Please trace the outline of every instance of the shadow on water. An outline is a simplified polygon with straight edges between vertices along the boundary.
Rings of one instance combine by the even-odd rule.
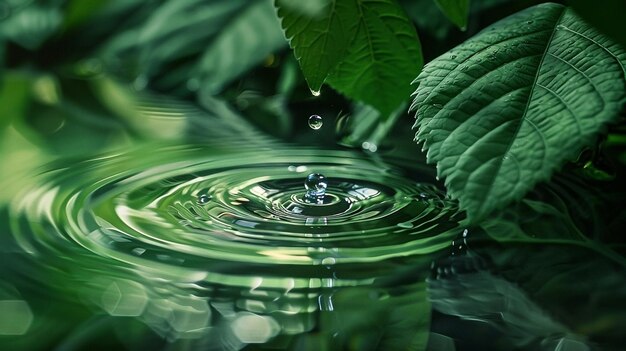
[[[592,226],[602,222],[595,204],[582,204],[596,195],[584,193],[584,186],[566,179],[540,189],[521,204],[475,229],[462,226],[463,215],[434,179],[429,167],[411,159],[345,150],[326,150],[283,144],[260,134],[218,101],[204,103],[206,110],[199,110],[185,103],[138,93],[124,101],[135,112],[126,114],[137,139],[150,134],[150,141],[130,142],[122,148],[83,150],[71,158],[37,152],[34,144],[22,141],[31,164],[19,169],[3,184],[1,234],[0,341],[11,350],[153,349],[158,350],[514,350],[583,350],[619,348],[624,322],[624,259],[599,237],[612,230]],[[325,174],[328,185],[322,201],[305,201],[304,179],[311,173]],[[5,144],[6,159],[17,152]],[[134,114],[153,120],[139,123]],[[7,130],[6,137],[20,141]],[[571,201],[582,203],[572,210]],[[112,89],[105,81],[101,89]]]

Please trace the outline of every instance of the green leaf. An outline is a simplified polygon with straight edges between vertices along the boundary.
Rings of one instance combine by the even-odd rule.
[[[290,1],[282,0],[276,0],[277,13],[286,37],[299,63],[309,87],[313,91],[318,92],[329,74],[346,55],[350,40],[355,34],[354,28],[348,26],[346,19],[350,19],[353,15],[354,7],[350,1],[338,1],[334,0],[328,3],[325,9],[320,15],[311,17],[296,9]]]
[[[543,4],[522,11],[499,22],[427,65],[415,81],[419,83],[412,108],[416,110],[417,139],[424,142],[429,162],[437,162],[438,176],[444,177],[447,189],[466,211],[470,222],[477,222],[494,210],[523,197],[536,183],[546,180],[567,161],[576,158],[584,146],[591,145],[609,122],[615,121],[626,97],[624,81],[626,54],[622,48],[579,19],[571,10],[556,4]]]
[[[259,63],[269,55],[286,45],[281,28],[277,20],[271,0],[258,1],[246,8],[221,30],[219,35],[204,52],[197,68],[197,73],[193,76],[200,76],[202,88],[211,93],[219,92],[223,86],[253,66]]]
[[[435,0],[435,2],[448,19],[452,22],[462,30],[465,30],[467,26],[468,15],[469,11],[469,0]]]
[[[317,93],[325,81],[335,89],[350,98],[362,101],[376,108],[385,118],[406,99],[410,91],[409,76],[418,72],[422,65],[421,49],[414,27],[394,0],[366,0],[332,1],[325,16],[313,18],[296,13],[281,5],[283,1],[277,0],[278,14],[282,21],[283,28],[311,90]]]
[[[353,99],[365,102],[379,110],[383,118],[388,118],[395,109],[406,100],[411,90],[409,77],[419,71],[423,64],[419,40],[414,28],[400,7],[392,0],[384,1],[362,0],[354,2],[355,8],[354,18],[350,21],[356,34],[350,46],[346,57],[329,76],[328,82],[336,90]]]

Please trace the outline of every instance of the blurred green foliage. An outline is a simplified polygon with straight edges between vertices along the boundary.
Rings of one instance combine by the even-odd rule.
[[[410,83],[423,62],[428,62],[499,19],[541,1],[528,0],[441,1],[417,0],[383,1],[392,8],[400,33],[415,28],[420,40],[404,53],[400,66],[394,60],[395,49],[378,37],[377,43],[388,53],[373,80],[359,84],[364,93],[353,90],[349,83],[363,70],[345,68],[328,82],[341,93],[326,88],[318,98],[310,94],[307,71],[289,49],[271,0],[2,0],[0,10],[0,219],[6,218],[6,206],[24,187],[33,185],[42,164],[61,158],[122,152],[139,145],[149,150],[151,143],[203,142],[211,131],[224,129],[235,143],[276,138],[295,143],[356,148],[383,154],[389,150],[415,160],[424,159],[413,142],[406,110]],[[493,254],[502,266],[528,267],[522,272],[505,272],[507,276],[522,276],[521,284],[566,317],[576,316],[576,325],[599,335],[609,329],[610,341],[619,340],[624,313],[614,307],[623,295],[623,277],[618,274],[598,278],[598,271],[610,271],[614,264],[623,264],[623,231],[625,214],[622,202],[626,142],[623,127],[611,133],[604,147],[584,162],[590,167],[566,167],[564,172],[589,181],[558,192],[559,196],[589,189],[565,203],[553,194],[561,179],[534,190],[527,199],[504,210],[481,227],[495,241],[518,245],[572,245],[565,258],[557,254],[561,247]],[[53,291],[40,289],[39,282],[57,286],[55,262],[42,263],[23,259],[10,239],[8,224],[0,220],[0,255],[8,263],[1,266],[0,295],[23,326],[30,322],[24,303],[37,317],[30,326],[30,337],[0,340],[10,350],[44,350],[55,344],[63,351],[99,346],[103,349],[139,349],[163,347],[152,329],[134,319],[97,315],[75,298],[81,291],[64,294],[64,286]],[[386,350],[409,346],[424,349],[431,311],[422,283],[409,294],[388,297],[372,311],[361,311],[359,304],[371,302],[371,292],[359,289],[340,293],[336,298],[351,308],[322,316],[321,324],[344,332],[338,342],[347,348],[374,345]],[[576,12],[624,46],[623,3],[618,0],[600,6],[583,1],[571,1]],[[605,320],[587,318],[586,309],[567,311],[557,305],[566,290],[544,288],[565,281],[578,282],[573,306],[595,294],[602,308],[612,311]],[[367,23],[351,32],[360,44],[352,47],[345,38],[333,44],[346,51],[339,61],[357,66],[371,64],[364,55],[363,29]],[[322,16],[329,1],[281,0],[279,4],[301,16]],[[605,264],[575,268],[575,250],[590,250],[610,258]],[[325,126],[317,133],[307,127],[309,114],[323,115]],[[301,342],[307,345],[325,345],[334,336],[314,334]],[[390,327],[369,335],[370,322],[379,318]],[[29,288],[23,297],[8,283],[12,278]],[[388,19],[378,19],[371,31],[382,32]],[[321,72],[312,88],[321,86],[329,72]],[[195,347],[183,339],[169,349]],[[356,335],[356,345],[348,345],[347,335]],[[573,268],[562,275],[559,269],[561,263]],[[0,316],[0,327],[6,326],[8,315]],[[478,298],[490,292],[478,289]],[[402,83],[390,79],[401,76]]]

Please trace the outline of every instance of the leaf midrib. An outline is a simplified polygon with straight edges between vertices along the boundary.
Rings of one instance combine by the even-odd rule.
[[[536,87],[543,63],[556,33],[557,27],[566,12],[567,8],[565,7],[560,9],[561,13],[558,18],[554,23],[551,35],[547,43],[536,71],[531,87],[526,104],[523,110],[523,113],[515,130],[513,136],[510,140],[504,153],[499,159],[496,171],[492,173],[492,174],[487,191],[482,193],[483,195],[476,212],[481,213],[486,202],[485,200],[489,197],[494,187],[494,179],[500,174],[505,156],[509,153],[514,141],[520,130],[527,115],[528,109],[530,105],[532,97]],[[543,164],[543,159],[541,163]]]
[[[332,23],[336,14],[336,0],[331,0],[331,5],[328,22],[325,31],[322,35],[324,36],[324,41],[322,47],[322,51],[321,56],[327,61],[328,56],[327,45],[329,37],[330,29]],[[320,90],[327,77],[329,72],[336,67],[329,67],[329,71],[324,74],[326,76],[321,79],[318,87],[317,85],[314,89],[318,91]],[[342,56],[345,56],[345,50],[342,54]],[[319,71],[319,65],[318,68]]]

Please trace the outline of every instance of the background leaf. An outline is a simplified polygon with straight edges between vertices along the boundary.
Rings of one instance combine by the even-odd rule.
[[[435,0],[436,3],[441,10],[451,22],[452,22],[462,30],[466,30],[469,11],[469,0]]]
[[[364,102],[376,108],[385,118],[405,100],[410,90],[408,76],[419,71],[423,63],[419,41],[413,26],[400,6],[393,0],[374,1],[370,0],[332,1],[326,14],[319,18],[311,17],[292,11],[281,5],[282,1],[277,0],[278,14],[282,19],[282,26],[303,72],[310,89],[316,94],[325,81],[335,89],[350,98]]]
[[[584,146],[591,144],[606,124],[616,119],[625,99],[624,69],[626,54],[622,48],[579,19],[571,10],[556,4],[543,4],[520,12],[499,22],[427,65],[418,78],[413,108],[417,110],[417,138],[424,142],[429,162],[437,162],[438,176],[446,178],[445,183],[450,195],[459,199],[471,222],[477,222],[492,211],[520,198],[538,182],[546,180],[568,160],[574,159]]]
[[[276,16],[271,0],[256,1],[257,2],[246,8],[233,20],[221,30],[219,35],[205,51],[200,59],[195,76],[200,75],[200,83],[203,88],[212,93],[218,93],[224,85],[267,57],[271,54],[286,46],[282,31]]]
[[[45,5],[37,3],[32,3],[24,6],[20,6],[16,5],[12,8],[10,4],[3,4],[7,9],[1,9],[9,14],[8,18],[0,18],[0,37],[4,37],[27,49],[32,50],[37,49],[41,44],[58,30],[63,20],[61,11],[58,7]]]

